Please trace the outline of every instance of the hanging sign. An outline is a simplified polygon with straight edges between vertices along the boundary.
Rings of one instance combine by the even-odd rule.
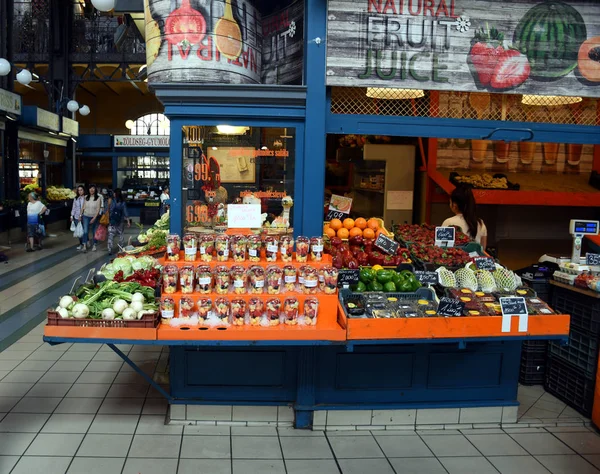
[[[170,136],[166,135],[167,136],[125,135],[114,135],[114,147],[117,148],[133,147],[138,148],[169,148],[170,144]]]
[[[454,247],[455,237],[455,227],[435,227],[435,244],[436,246],[448,248],[449,247]]]
[[[333,86],[375,87],[525,94],[596,97],[600,76],[597,49],[600,45],[600,2],[585,0],[540,1],[532,0],[504,0],[500,9],[496,0],[329,0],[328,8],[326,85]]]
[[[57,132],[60,130],[60,117],[55,114],[40,108],[37,108],[37,119],[36,124],[38,127]]]
[[[501,332],[511,332],[511,320],[512,316],[519,316],[518,332],[526,332],[528,328],[528,312],[526,303],[524,297],[501,297],[499,300],[501,306],[502,316],[502,321]]]
[[[0,88],[0,110],[20,116],[22,107],[21,104],[21,96],[5,90]]]
[[[75,120],[70,119],[66,117],[62,117],[62,132],[67,134],[73,137],[78,137],[79,135],[79,123]]]

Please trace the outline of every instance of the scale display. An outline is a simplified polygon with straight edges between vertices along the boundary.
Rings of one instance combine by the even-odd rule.
[[[577,220],[571,220],[570,225],[570,234],[594,235],[598,234],[599,221]]]

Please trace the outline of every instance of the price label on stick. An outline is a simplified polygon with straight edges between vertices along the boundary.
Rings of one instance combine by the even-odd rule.
[[[399,247],[399,243],[380,233],[375,242],[374,241],[374,246],[378,247],[382,251],[390,255],[395,255]]]
[[[501,332],[511,332],[511,318],[514,316],[519,316],[518,332],[526,332],[528,328],[528,311],[525,299],[522,297],[501,297],[499,300],[501,306],[502,316],[502,325]]]
[[[495,271],[496,269],[495,261],[492,258],[488,257],[474,257],[474,261],[475,265],[478,270],[482,270]]]
[[[326,217],[326,221],[330,221],[334,219],[338,219],[343,220],[349,215],[342,212],[338,211],[329,210]]]
[[[455,317],[462,316],[465,307],[465,303],[455,299],[446,297],[442,297],[440,300],[437,312],[440,316]]]
[[[345,286],[353,286],[359,284],[359,276],[360,270],[356,269],[348,269],[346,270],[340,270],[338,274],[338,288],[342,288]]]
[[[435,244],[436,246],[448,248],[449,247],[454,247],[455,241],[455,227],[435,227]]]
[[[418,270],[413,272],[415,276],[421,284],[426,285],[434,285],[438,283],[439,277],[437,272],[427,271],[418,271]]]
[[[587,253],[586,256],[586,263],[587,265],[596,266],[600,266],[600,254],[592,253]]]

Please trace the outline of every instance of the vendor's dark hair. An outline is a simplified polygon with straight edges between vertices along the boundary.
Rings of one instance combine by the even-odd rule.
[[[118,202],[124,202],[124,197],[123,199],[122,191],[120,188],[116,188],[113,193],[113,198]]]
[[[95,184],[90,184],[87,190],[86,195],[86,200],[89,201],[91,196],[90,191],[92,187],[95,189],[94,197],[94,201],[97,201],[98,199],[98,189]]]
[[[470,185],[461,184],[452,191],[449,199],[454,203],[462,214],[469,228],[468,234],[474,239],[476,238],[479,223],[482,223],[482,220],[478,218],[475,199]]]

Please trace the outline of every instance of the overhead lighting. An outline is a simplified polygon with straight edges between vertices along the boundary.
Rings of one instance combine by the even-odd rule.
[[[213,152],[214,151],[218,150],[218,147],[214,146],[212,148]]]
[[[90,109],[87,105],[83,105],[79,110],[79,112],[82,116],[86,116],[90,114]]]
[[[114,9],[115,5],[115,0],[91,0],[92,5],[98,10],[102,12],[108,12]]]
[[[58,136],[59,134],[57,132],[53,131],[49,131],[50,136],[51,135]]]
[[[71,137],[71,140],[75,143],[77,143],[77,139],[75,137]]]
[[[169,127],[170,123],[167,118],[164,120],[160,121],[158,124],[159,129],[161,130],[165,130]]]
[[[262,145],[261,150],[268,150],[268,147],[267,146],[263,146]]]
[[[6,118],[12,121],[16,121],[19,119],[13,115],[9,113],[7,115],[6,113]]]
[[[16,76],[18,82],[22,85],[27,86],[31,83],[33,79],[32,75],[30,71],[26,69],[22,69]]]
[[[125,127],[130,130],[133,129],[133,128],[135,124],[133,120],[130,119],[125,122]]]
[[[219,134],[234,135],[243,135],[248,131],[250,127],[240,126],[221,125],[217,125],[217,130]]]
[[[411,99],[415,99],[424,97],[424,90],[414,89],[382,88],[367,88],[367,97],[379,99],[396,100]]]
[[[582,102],[582,97],[570,96],[553,96],[531,95],[523,95],[521,103],[525,105],[542,106],[552,106],[567,105]]]
[[[66,106],[69,111],[72,112],[76,112],[79,108],[80,107],[77,101],[73,100],[69,100],[71,101],[68,101]]]
[[[5,76],[9,74],[11,70],[11,65],[9,61],[3,58],[0,58],[0,76]]]
[[[59,132],[59,135],[65,137],[70,137],[70,135],[66,133],[62,132]]]

